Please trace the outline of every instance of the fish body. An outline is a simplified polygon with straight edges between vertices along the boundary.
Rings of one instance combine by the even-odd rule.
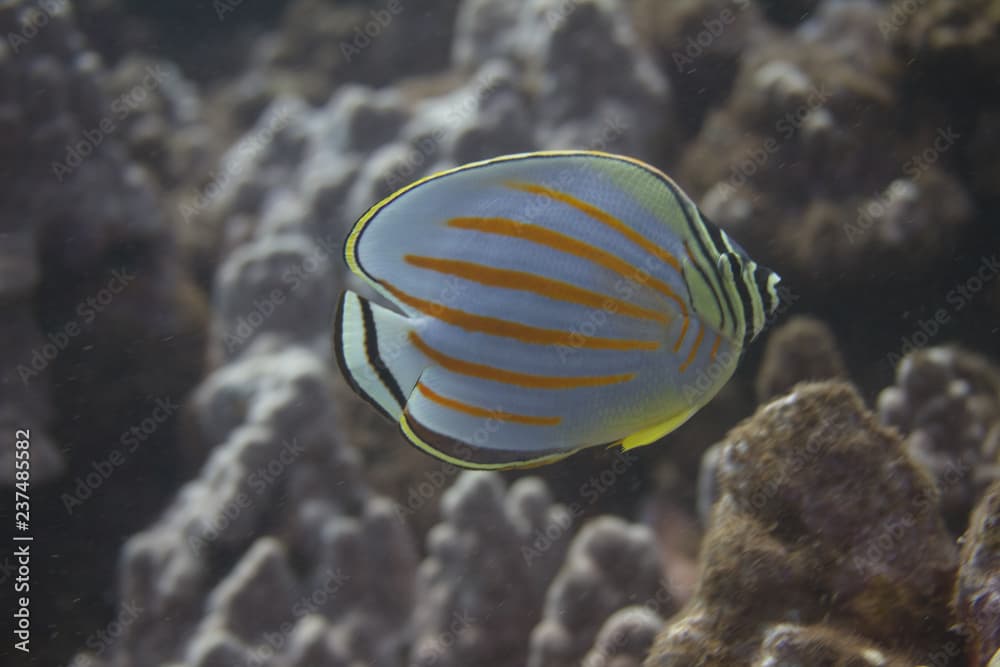
[[[695,204],[665,174],[635,159],[592,151],[559,151],[511,155],[466,165],[421,179],[377,203],[358,220],[347,239],[344,253],[347,264],[400,312],[390,310],[347,290],[341,298],[334,323],[334,347],[340,368],[355,391],[399,426],[406,439],[429,454],[462,467],[486,469],[529,467],[555,461],[589,446],[619,444],[626,449],[652,443],[684,423],[724,385],[737,366],[743,348],[755,337],[777,305],[779,276],[752,261],[738,245],[702,215]]]

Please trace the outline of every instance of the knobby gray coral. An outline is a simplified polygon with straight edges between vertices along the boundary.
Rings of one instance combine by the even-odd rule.
[[[638,665],[997,665],[995,503],[1000,450],[1000,389],[993,343],[999,304],[990,222],[1000,188],[1000,112],[991,90],[997,58],[997,2],[982,1],[550,0],[339,3],[295,0],[257,5],[229,0],[170,9],[115,0],[11,1],[0,6],[0,162],[0,304],[5,343],[0,386],[0,425],[32,433],[32,474],[53,562],[73,563],[38,576],[39,618],[64,618],[52,649],[85,665],[279,665],[440,665],[632,667]],[[358,216],[378,199],[436,170],[505,153],[562,148],[609,150],[647,159],[692,193],[705,214],[786,278],[779,314],[809,312],[769,331],[718,398],[662,444],[629,453],[627,474],[602,469],[611,456],[583,454],[532,476],[465,473],[415,451],[337,380],[329,341],[331,312],[342,288],[363,289],[342,262],[344,235]],[[13,449],[3,444],[0,468],[13,471]],[[878,424],[857,395],[877,398]],[[850,377],[857,385],[798,383]],[[880,349],[903,334],[904,349]]]

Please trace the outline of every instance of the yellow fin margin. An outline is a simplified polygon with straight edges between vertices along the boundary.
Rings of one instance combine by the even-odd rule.
[[[676,415],[665,421],[632,434],[623,439],[621,444],[623,451],[625,451],[650,444],[660,439],[678,428],[695,414],[701,408],[694,408]]]

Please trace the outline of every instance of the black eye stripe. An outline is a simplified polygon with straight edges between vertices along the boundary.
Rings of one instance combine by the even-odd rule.
[[[768,286],[768,280],[772,272],[758,265],[754,268],[754,279],[759,293],[760,293],[764,306],[764,313],[770,313],[775,305],[774,299]]]
[[[744,329],[743,344],[744,348],[748,345],[754,334],[754,319],[752,298],[741,270],[741,265],[734,254],[728,252],[725,256],[729,263],[733,276],[733,281],[737,289],[744,315]]]

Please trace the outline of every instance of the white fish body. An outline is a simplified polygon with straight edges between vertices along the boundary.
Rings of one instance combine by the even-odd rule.
[[[400,310],[399,314],[346,291],[341,300],[334,325],[335,350],[342,371],[356,392],[397,423],[408,440],[428,453],[459,466],[486,469],[528,467],[557,460],[588,446],[618,444],[628,449],[655,441],[681,425],[722,387],[736,368],[743,347],[759,332],[778,303],[778,276],[750,260],[738,245],[705,218],[668,176],[632,158],[588,151],[527,153],[470,164],[416,181],[371,208],[356,224],[344,245],[347,265]]]

